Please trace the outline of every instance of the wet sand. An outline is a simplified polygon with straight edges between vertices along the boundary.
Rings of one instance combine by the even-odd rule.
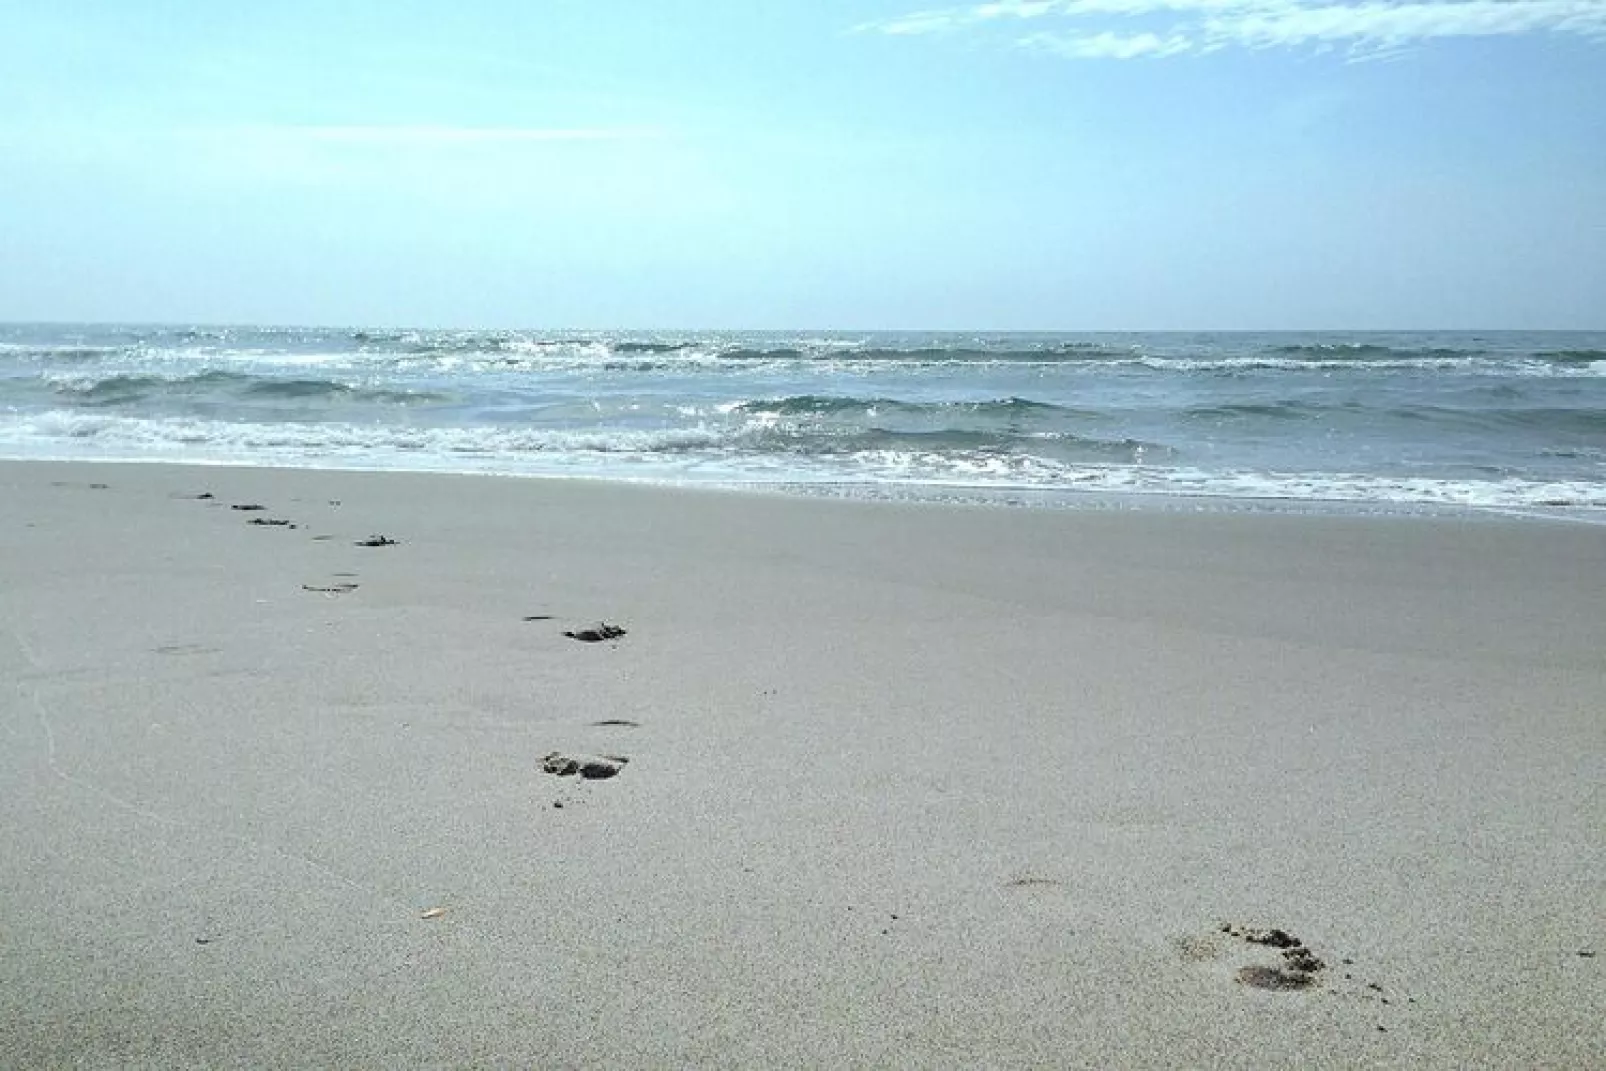
[[[1564,523],[901,506],[548,481],[157,466],[1,463],[0,494],[0,1050],[9,1066],[1510,1066],[1603,1066],[1606,995],[1606,528]]]

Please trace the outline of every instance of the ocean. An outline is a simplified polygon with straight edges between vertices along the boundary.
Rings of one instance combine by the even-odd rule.
[[[1404,511],[1458,509],[1606,520],[1606,332],[1045,333],[461,331],[170,326],[0,325],[0,456],[571,476],[880,497],[957,499],[1047,505],[1130,503],[1349,504]]]

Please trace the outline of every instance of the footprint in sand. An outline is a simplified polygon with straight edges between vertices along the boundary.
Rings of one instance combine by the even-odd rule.
[[[1259,989],[1284,991],[1308,989],[1317,982],[1319,973],[1326,969],[1326,964],[1307,947],[1302,940],[1281,929],[1262,929],[1248,928],[1226,923],[1220,929],[1222,933],[1248,943],[1280,952],[1281,961],[1268,964],[1253,964],[1242,967],[1235,976],[1238,982]]]
[[[330,595],[344,595],[356,590],[360,586],[354,582],[341,581],[326,585],[303,584],[301,588],[305,591]]]
[[[1011,879],[1003,884],[1004,889],[1015,890],[1042,889],[1057,888],[1063,883],[1056,879],[1028,874]]]
[[[542,772],[558,776],[578,776],[583,779],[592,780],[609,779],[618,775],[629,761],[626,757],[613,755],[589,757],[573,757],[554,751],[543,757]]]
[[[597,626],[574,630],[567,630],[563,632],[564,636],[581,642],[592,643],[614,640],[627,634],[624,628],[600,621]]]
[[[1416,1005],[1416,998],[1387,989],[1375,982],[1363,982],[1354,975],[1354,960],[1344,956],[1332,967],[1300,938],[1280,928],[1253,928],[1225,922],[1209,935],[1177,937],[1173,942],[1183,960],[1195,963],[1215,962],[1228,953],[1228,946],[1239,942],[1262,950],[1256,961],[1239,967],[1231,977],[1237,983],[1251,988],[1277,992],[1318,991],[1366,1006],[1375,1005],[1376,1014],[1394,1016],[1407,1011],[1401,1005]],[[1375,1022],[1376,1030],[1386,1032],[1390,1028]],[[1382,1007],[1393,1005],[1386,1013]]]

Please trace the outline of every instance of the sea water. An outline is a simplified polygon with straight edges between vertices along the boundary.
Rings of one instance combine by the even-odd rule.
[[[1144,498],[1479,508],[1606,518],[1606,333],[1076,333],[455,331],[164,326],[0,325],[0,456],[576,476],[910,497],[997,496],[1043,505]]]

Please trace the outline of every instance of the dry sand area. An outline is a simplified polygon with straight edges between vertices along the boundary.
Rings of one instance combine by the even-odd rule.
[[[660,1067],[1603,1067],[1606,1054],[1606,527],[1564,523],[1142,511],[1060,511],[861,503],[555,481],[160,466],[6,463],[0,469],[0,1056],[5,1067],[425,1066]]]

